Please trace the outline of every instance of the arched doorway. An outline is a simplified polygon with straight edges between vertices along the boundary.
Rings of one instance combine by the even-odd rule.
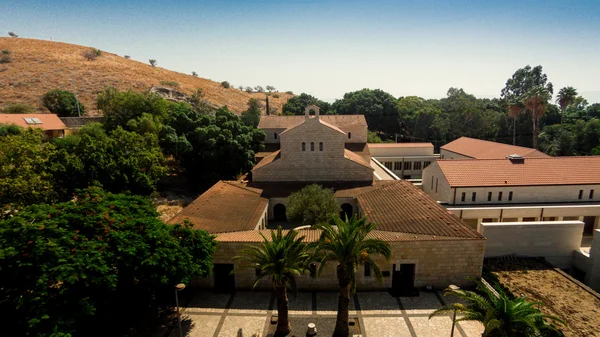
[[[286,209],[285,205],[281,204],[276,204],[273,209],[274,220],[277,221],[285,221],[287,220],[286,215]]]
[[[346,217],[351,218],[353,214],[353,207],[352,205],[348,203],[345,203],[341,205],[342,212],[341,210],[340,215],[343,221],[344,219],[345,221]]]

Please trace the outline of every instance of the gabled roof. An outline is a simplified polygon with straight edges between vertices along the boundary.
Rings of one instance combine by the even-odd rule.
[[[529,158],[538,157],[550,157],[542,152],[532,148],[523,147],[472,138],[466,137],[461,137],[441,147],[441,149],[453,152],[465,156],[476,159],[487,159],[504,158],[512,154],[517,154],[523,157]]]
[[[344,157],[349,160],[358,164],[369,168],[372,169],[372,168],[366,160],[361,156],[347,149],[344,149]]]
[[[34,128],[40,128],[44,130],[62,130],[67,129],[65,125],[56,114],[0,114],[0,124],[13,124],[25,128],[31,127]]]
[[[210,233],[215,233],[250,230],[254,230],[262,216],[268,203],[268,199],[261,197],[261,190],[248,187],[240,183],[232,181],[219,181],[167,222],[170,224],[182,223],[186,218],[194,224],[194,228],[205,230]]]
[[[397,232],[415,235],[428,235],[438,237],[446,237],[470,239],[483,239],[482,235],[467,226],[458,218],[450,213],[442,206],[411,183],[404,180],[376,184],[370,189],[364,187],[356,197],[357,202],[361,210],[368,220],[377,224],[376,230],[391,232]]]
[[[258,127],[262,129],[286,129],[291,128],[300,124],[305,120],[305,115],[297,116],[277,116],[271,115],[269,116],[261,116]],[[367,127],[367,123],[364,115],[322,115],[319,116],[321,120],[336,127],[341,128],[348,126],[362,126]]]
[[[318,116],[314,117],[306,118],[304,118],[304,120],[300,123],[289,128],[288,128],[282,132],[281,132],[280,136],[285,134],[296,128],[297,128],[303,125],[307,121],[316,119],[320,124],[325,126],[333,130],[345,135],[346,133],[334,125],[331,124],[323,120]]]
[[[253,168],[252,171],[253,171],[267,165],[280,158],[280,149],[276,151],[271,153],[262,158]]]
[[[515,186],[566,185],[600,184],[600,156],[583,156],[581,157],[563,157],[529,158],[519,161],[512,161],[508,159],[461,159],[439,160],[436,163],[440,168],[451,187]]]

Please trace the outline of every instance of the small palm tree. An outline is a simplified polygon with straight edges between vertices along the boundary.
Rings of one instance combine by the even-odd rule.
[[[508,108],[508,116],[512,118],[513,118],[513,145],[516,145],[516,120],[518,116],[522,111],[522,108],[520,104],[516,102],[510,102]]]
[[[371,267],[377,280],[381,282],[382,276],[379,266],[373,259],[373,255],[381,255],[389,261],[391,257],[391,248],[387,243],[379,239],[367,238],[368,234],[375,229],[376,225],[372,223],[367,223],[365,218],[359,219],[354,216],[344,221],[337,216],[333,216],[328,223],[314,225],[315,229],[322,229],[320,240],[316,244],[315,253],[320,264],[318,273],[320,274],[327,262],[337,263],[337,276],[340,289],[339,293],[337,319],[333,337],[347,337],[349,333],[348,322],[349,316],[350,292],[355,290],[355,273],[359,266],[368,263]]]
[[[571,87],[572,86],[568,86],[563,88],[558,93],[556,102],[559,104],[561,111],[561,125],[563,121],[563,117],[567,108],[574,103],[576,98],[578,94],[575,88]]]
[[[534,87],[526,93],[522,103],[525,105],[526,109],[530,110],[532,114],[533,128],[533,148],[537,148],[537,142],[539,130],[539,120],[541,116],[545,114],[547,107],[547,103],[550,98],[550,94],[547,88],[543,87]]]
[[[432,313],[429,318],[454,312],[464,315],[455,321],[477,321],[483,324],[484,328],[483,337],[527,337],[560,336],[560,331],[546,321],[551,321],[566,324],[557,317],[542,314],[537,307],[542,303],[534,302],[529,302],[523,297],[512,299],[500,287],[496,287],[496,293],[485,287],[480,280],[474,280],[477,285],[477,292],[458,289],[447,289],[445,295],[452,295],[464,300],[467,304],[456,303],[440,308]]]
[[[278,319],[275,336],[284,336],[290,333],[291,329],[288,317],[288,304],[287,289],[290,288],[295,294],[296,290],[296,277],[306,272],[311,255],[307,250],[307,246],[303,242],[304,236],[298,237],[298,232],[293,230],[289,231],[284,235],[280,226],[276,231],[271,231],[270,239],[261,234],[263,241],[260,245],[249,245],[242,249],[239,256],[234,257],[234,260],[241,260],[242,264],[236,269],[245,268],[250,268],[258,270],[258,275],[253,287],[257,285],[261,279],[267,277],[271,278],[277,299]]]

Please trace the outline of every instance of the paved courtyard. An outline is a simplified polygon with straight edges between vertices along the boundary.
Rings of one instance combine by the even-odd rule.
[[[454,298],[444,297],[442,293],[430,292],[421,292],[420,297],[392,297],[388,292],[360,292],[355,295],[350,307],[350,316],[357,317],[363,331],[363,337],[431,337],[450,336],[452,321],[451,315],[428,318],[428,314]],[[269,337],[268,331],[271,315],[276,314],[275,298],[268,292],[238,292],[234,294],[216,294],[209,292],[202,292],[196,294],[182,310],[184,336],[193,337]],[[318,325],[319,319],[335,318],[337,307],[337,292],[300,292],[295,298],[290,294],[290,318],[312,318]],[[482,326],[476,322],[459,322],[453,336],[460,337],[481,337]],[[294,331],[290,336],[305,336],[305,331]],[[180,336],[177,326],[171,333],[171,337]]]

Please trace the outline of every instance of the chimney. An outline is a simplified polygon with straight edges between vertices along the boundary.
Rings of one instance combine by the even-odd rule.
[[[319,118],[319,112],[320,108],[318,106],[314,105],[310,105],[305,108],[305,117],[306,119],[310,118],[310,112],[311,110],[315,111],[315,117]]]

